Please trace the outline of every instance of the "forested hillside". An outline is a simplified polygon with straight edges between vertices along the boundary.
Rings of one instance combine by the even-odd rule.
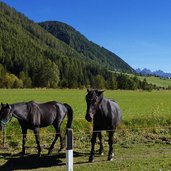
[[[68,43],[60,38],[60,40],[39,25],[30,20],[22,14],[17,12],[16,10],[8,6],[2,2],[0,2],[0,88],[48,87],[50,88],[63,87],[74,88],[89,87],[100,88],[117,89],[135,89],[140,88],[144,89],[155,88],[144,81],[140,81],[135,77],[130,77],[127,75],[115,73],[108,70],[114,68],[112,70],[132,72],[133,70],[119,58],[113,56],[114,54],[90,42],[86,43],[82,43],[77,36],[75,36],[68,39],[73,43]],[[81,43],[83,46],[83,52],[80,52]],[[107,60],[114,64],[110,65]],[[78,45],[71,45],[75,42]],[[83,42],[87,41],[84,37]],[[99,50],[104,52],[100,54]],[[113,57],[115,60],[112,62]],[[89,49],[85,49],[89,46]],[[103,61],[105,65],[102,65]],[[128,68],[124,67],[122,66],[127,66]],[[97,57],[99,54],[100,58]]]
[[[120,57],[113,53],[103,47],[101,47],[98,45],[90,41],[84,36],[80,33],[70,26],[64,23],[55,21],[49,21],[45,22],[39,23],[42,27],[51,33],[56,37],[64,42],[73,48],[79,53],[84,55],[86,57],[94,61],[100,65],[105,67],[106,68],[114,71],[118,71],[130,73],[133,73],[134,71],[127,63],[123,61]]]
[[[24,77],[29,77],[32,83],[31,84],[32,86],[45,87],[47,86],[54,87],[59,83],[60,78],[60,74],[59,65],[68,65],[66,64],[74,62],[74,64],[80,60],[81,62],[81,55],[65,44],[59,40],[54,37],[35,23],[31,21],[23,15],[17,12],[13,9],[7,6],[1,2],[0,5],[0,59],[1,63],[7,71],[11,72],[17,76],[24,75]]]

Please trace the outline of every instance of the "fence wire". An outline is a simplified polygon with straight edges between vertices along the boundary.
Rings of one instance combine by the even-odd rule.
[[[115,132],[114,137],[115,144],[117,144],[123,146],[129,145],[131,143],[135,144],[150,143],[162,143],[171,144],[171,126],[159,126],[155,127],[142,127],[122,128],[118,128]],[[103,139],[102,137],[102,139],[104,146],[108,147],[108,134],[107,132],[113,131],[115,130],[99,130],[93,131],[92,129],[90,130],[84,130],[74,131],[73,129],[73,138],[74,136],[73,147],[74,149],[82,152],[83,154],[85,151],[85,149],[90,149],[91,141],[91,139],[93,132],[102,132]],[[7,131],[6,134],[6,140],[5,144],[7,147],[16,148],[21,148],[22,142],[22,133],[17,132],[13,133]],[[41,128],[40,130],[40,143],[42,148],[44,149],[48,149],[55,137],[56,132],[49,132],[41,131]],[[33,132],[32,131],[28,131],[26,143],[27,148],[28,147],[36,147],[35,136]],[[0,141],[0,148],[3,148],[3,131],[0,131],[0,137],[2,137]],[[56,142],[55,148],[59,148],[60,147],[59,140],[58,138],[57,144]],[[65,130],[62,130],[63,139],[65,144]],[[99,140],[97,136],[97,145],[99,142]]]

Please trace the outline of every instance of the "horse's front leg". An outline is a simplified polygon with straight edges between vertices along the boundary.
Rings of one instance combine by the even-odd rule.
[[[37,145],[38,151],[38,156],[40,156],[41,150],[39,136],[39,128],[37,126],[35,129],[34,127],[34,132]]]
[[[108,160],[111,161],[113,160],[114,153],[113,152],[113,148],[114,138],[113,140],[114,131],[109,131],[109,142],[108,140],[109,147]]]
[[[102,142],[102,132],[99,132],[98,135],[100,143],[100,147],[99,152],[100,155],[104,155],[104,150]]]
[[[97,133],[98,132],[93,132],[92,138],[91,141],[91,151],[89,159],[89,162],[94,162],[94,150],[96,141]]]
[[[25,146],[27,133],[27,129],[22,127],[22,151],[21,155],[24,156],[25,154]]]

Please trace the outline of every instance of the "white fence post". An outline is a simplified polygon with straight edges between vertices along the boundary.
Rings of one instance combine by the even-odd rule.
[[[73,171],[73,130],[69,128],[67,129],[66,138],[66,150],[67,148],[66,153],[66,171]]]

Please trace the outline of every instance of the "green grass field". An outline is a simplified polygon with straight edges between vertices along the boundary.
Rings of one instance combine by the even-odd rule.
[[[167,88],[171,86],[171,79],[166,78],[162,78],[153,76],[137,76],[139,80],[144,81],[142,80],[146,79],[148,83],[153,84],[154,84],[159,87],[162,87]],[[136,76],[133,74],[132,74],[126,74],[132,77]]]
[[[163,87],[168,88],[168,86],[171,86],[171,79],[163,79],[158,77],[150,76],[138,76],[139,79],[142,80],[145,78],[149,84],[150,83],[155,84],[155,85]]]
[[[86,104],[85,101],[86,90],[79,90],[59,89],[55,90],[51,89],[36,89],[12,90],[0,89],[0,102],[7,103],[13,103],[34,100],[40,102],[44,102],[54,100],[67,103],[71,105],[74,111],[74,120],[73,124],[74,136],[74,170],[81,170],[85,171],[92,170],[139,170],[171,170],[171,108],[171,91],[154,91],[150,92],[140,91],[112,91],[106,90],[104,96],[116,100],[119,104],[123,113],[123,121],[117,130],[115,136],[116,145],[115,146],[116,156],[112,162],[106,161],[108,149],[107,138],[105,131],[103,134],[104,138],[105,155],[101,156],[97,155],[95,158],[95,163],[87,163],[89,155],[92,124],[85,121]],[[1,166],[0,169],[7,170],[11,169],[16,170],[65,170],[65,150],[64,150],[56,156],[56,152],[59,147],[59,144],[56,145],[52,156],[47,156],[47,150],[54,137],[54,129],[51,127],[41,129],[41,145],[43,148],[41,157],[39,158],[35,156],[37,152],[35,148],[29,148],[32,147],[36,147],[33,133],[29,130],[26,145],[28,147],[26,151],[28,155],[22,159],[20,158],[18,154],[21,150],[21,130],[16,119],[13,119],[7,126],[7,140],[5,149],[2,148],[2,142],[1,140],[0,157],[0,162]],[[63,130],[65,127],[65,122],[63,125]],[[0,135],[2,138],[2,130]],[[96,145],[96,149],[98,149],[98,145]]]

